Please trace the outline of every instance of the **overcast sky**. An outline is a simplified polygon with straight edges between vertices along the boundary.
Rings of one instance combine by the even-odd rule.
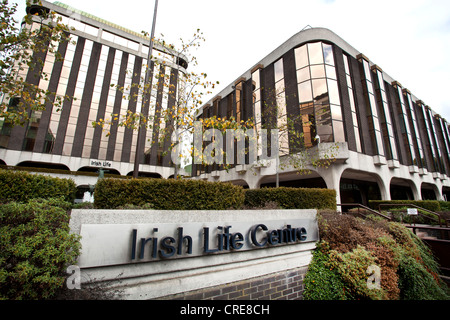
[[[209,80],[221,82],[214,92],[218,93],[279,46],[306,26],[329,28],[362,53],[434,110],[450,121],[450,0],[444,0],[271,0],[230,0],[222,1],[200,0],[159,0],[156,35],[164,34],[165,41],[177,44],[179,38],[189,40],[198,27],[203,31],[207,41],[194,54],[199,60],[198,71],[207,73]],[[62,2],[135,31],[151,31],[154,0],[62,0]],[[20,4],[19,13],[24,12],[25,0],[9,0]]]

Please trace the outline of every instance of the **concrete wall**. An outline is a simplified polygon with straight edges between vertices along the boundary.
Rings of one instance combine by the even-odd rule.
[[[216,298],[221,299],[274,299],[278,298],[297,299],[301,297],[303,277],[311,260],[318,238],[318,230],[315,210],[215,211],[187,211],[73,210],[70,224],[72,232],[82,235],[82,253],[77,264],[81,267],[81,278],[82,286],[87,284],[90,280],[112,281],[114,287],[123,291],[123,298],[136,300],[153,299],[177,299],[181,297],[200,299]],[[131,234],[116,230],[139,229],[138,239],[150,229],[158,228],[161,242],[165,231],[174,226],[184,227],[184,235],[191,235],[194,243],[193,254],[173,257],[168,259],[137,258],[140,249],[137,247],[136,259],[132,260],[130,253]],[[197,235],[190,231],[191,226],[232,226],[230,233],[243,232],[245,245],[241,250],[224,250],[223,253],[201,254],[196,255],[197,246],[204,247],[197,239],[202,239],[204,230],[199,230]],[[307,239],[280,245],[267,245],[259,249],[250,243],[250,234],[248,226],[254,226],[259,224],[266,224],[269,230],[286,227],[290,225],[294,228],[304,227],[307,232]],[[212,234],[210,247],[217,246],[216,234]],[[266,234],[260,229],[257,237],[262,243]]]

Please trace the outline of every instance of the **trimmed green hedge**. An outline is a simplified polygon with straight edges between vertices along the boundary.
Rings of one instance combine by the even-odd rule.
[[[153,209],[162,210],[226,210],[232,208],[240,208],[243,204],[245,195],[242,187],[233,185],[228,183],[215,183],[193,180],[174,180],[150,179],[135,180],[101,179],[97,184],[95,188],[95,207],[102,209],[115,209],[127,205],[142,206],[147,204],[151,205]]]
[[[77,189],[73,180],[69,179],[64,179],[18,171],[12,171],[0,170],[0,202],[7,202],[11,201],[22,202],[26,202],[31,199],[41,198],[45,199],[54,198],[63,198],[67,201],[72,202],[74,201]]]
[[[382,206],[382,209],[385,210],[397,208],[399,208],[399,206],[394,206],[390,207],[386,205],[393,204],[411,204],[426,209],[430,211],[437,212],[441,210],[441,207],[439,201],[433,200],[424,200],[420,201],[408,200],[393,200],[389,201],[381,200],[373,200],[369,201],[369,207],[376,210],[379,210],[379,205],[382,204],[387,206]]]
[[[336,210],[336,190],[320,189],[293,188],[281,187],[279,188],[266,188],[254,190],[246,190],[245,197],[245,205],[249,207],[263,207],[268,202],[276,202],[282,209],[327,209]]]

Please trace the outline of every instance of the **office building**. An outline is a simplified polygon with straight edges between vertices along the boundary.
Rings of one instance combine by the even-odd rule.
[[[161,127],[168,125],[162,115],[164,110],[173,106],[174,95],[169,94],[169,88],[161,83],[165,81],[177,86],[180,73],[185,73],[188,66],[186,57],[159,43],[154,44],[153,55],[159,63],[151,62],[151,86],[156,89],[152,92],[150,102],[143,105],[142,92],[135,86],[143,81],[146,70],[150,39],[145,36],[58,2],[52,3],[42,0],[42,6],[33,5],[27,8],[27,12],[38,15],[45,11],[54,11],[70,29],[71,41],[60,44],[58,50],[64,60],[55,59],[55,55],[48,52],[35,54],[44,61],[43,71],[48,74],[48,80],[33,76],[35,71],[25,70],[22,75],[42,89],[76,99],[64,102],[62,110],[58,111],[49,104],[45,111],[35,112],[31,115],[32,121],[24,126],[12,126],[0,120],[0,164],[11,166],[44,168],[75,172],[97,172],[102,167],[107,173],[125,176],[132,175],[136,153],[141,157],[139,172],[140,176],[168,178],[174,174],[169,155],[162,154],[167,144],[159,144]],[[158,125],[142,131],[142,150],[136,152],[138,135],[138,131],[116,125],[118,121],[106,128],[94,127],[91,123],[113,118],[117,115],[126,115],[128,111],[148,114]],[[15,97],[2,97],[10,100],[10,105],[14,105]],[[37,23],[40,17],[34,17]],[[116,86],[124,88],[119,91]],[[137,95],[137,99],[129,98]],[[95,184],[94,180],[88,183]]]
[[[287,156],[282,150],[289,150],[288,154],[295,154],[302,150],[316,151],[322,154],[333,148],[338,151],[333,153],[334,163],[327,168],[318,168],[308,165],[310,174],[299,175],[291,165],[281,169],[276,164],[276,155],[267,161],[241,164],[235,163],[229,168],[219,165],[194,165],[192,175],[198,179],[214,181],[229,181],[249,188],[274,187],[278,173],[280,186],[329,188],[337,190],[337,201],[343,203],[366,203],[371,199],[445,199],[450,193],[450,153],[449,126],[448,121],[435,113],[432,109],[379,66],[330,30],[319,28],[311,28],[299,32],[249,69],[207,103],[199,113],[199,119],[214,116],[222,118],[234,117],[238,121],[254,118],[256,132],[287,127],[282,125],[291,121],[296,130],[279,133],[280,164]],[[296,143],[299,139],[294,133],[302,133],[301,147]]]

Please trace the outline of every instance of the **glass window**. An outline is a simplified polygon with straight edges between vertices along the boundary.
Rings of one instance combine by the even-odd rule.
[[[260,87],[260,71],[258,70],[252,74],[253,89],[254,90],[258,90]]]
[[[373,94],[369,94],[369,96],[371,112],[374,117],[378,117],[378,115],[376,103],[375,98]]]
[[[358,123],[358,121],[356,113],[352,113],[353,123],[355,127]]]
[[[340,105],[339,91],[338,88],[337,81],[335,80],[328,79],[328,86],[330,103],[333,104]]]
[[[359,131],[357,131],[356,132],[357,128],[355,128],[355,137],[357,149],[357,152],[361,153],[362,151],[361,144],[361,140],[360,136]]]
[[[337,80],[337,77],[335,67],[333,67],[331,66],[327,65],[325,66],[326,70],[326,74],[327,78],[333,79]]]
[[[333,105],[330,106],[331,110],[332,118],[334,120],[338,120],[342,121],[343,119],[341,106]],[[356,114],[354,114],[354,119],[356,116]]]
[[[385,103],[387,103],[387,96],[385,92],[386,91],[381,91],[382,102],[383,101]]]
[[[308,55],[307,50],[307,46],[305,45],[296,49],[295,50],[296,64],[296,68],[299,69],[309,65]]]
[[[322,143],[333,142],[333,129],[331,124],[327,124],[329,125],[319,125],[317,128],[317,134],[319,135],[321,144]]]
[[[343,122],[339,121],[333,121],[333,125],[334,139],[335,142],[345,142],[345,136]]]
[[[376,131],[380,131],[381,129],[378,119],[373,119],[373,124],[374,128]]]
[[[352,90],[349,90],[349,97],[350,105],[352,112],[356,112],[356,107],[354,97]]]
[[[367,88],[369,93],[372,95],[374,94],[373,84],[372,83],[368,81],[367,84]]]
[[[323,64],[324,62],[323,56],[322,45],[319,41],[318,43],[309,43],[308,46],[309,55],[310,63],[311,65],[318,64]]]
[[[278,82],[277,82],[275,86],[276,86],[276,95],[278,95],[285,91],[285,86],[284,81],[280,81]]]
[[[321,106],[319,105],[315,107],[315,114],[318,126],[329,124],[331,125],[331,111],[329,106],[327,105],[323,105]]]
[[[351,76],[350,75],[346,75],[347,84],[349,88],[354,88],[352,87],[352,83]]]
[[[298,86],[299,90],[299,99],[300,103],[309,102],[313,101],[312,96],[311,81],[307,81],[302,83]]]
[[[332,46],[328,44],[323,44],[323,50],[325,59],[325,63],[333,66],[335,65],[334,61],[333,50]]]
[[[261,102],[257,102],[256,104],[255,102],[255,122],[257,123],[261,123]]]
[[[283,61],[283,59],[281,59],[277,61],[274,66],[275,72],[275,82],[277,82],[284,78]]]
[[[276,98],[277,105],[279,110],[279,114],[284,115],[286,114],[286,98],[284,90],[283,92],[277,93]]]
[[[310,70],[310,69],[308,66],[297,71],[297,79],[298,83],[311,79]]]
[[[376,140],[378,148],[379,155],[384,156],[384,153],[382,141],[382,136],[380,131],[375,131]]]
[[[260,101],[261,99],[261,92],[260,90],[256,90],[253,94],[253,101],[254,103]]]
[[[350,75],[350,70],[349,65],[348,56],[344,55],[343,58],[344,56],[344,63],[345,71],[347,75]]]
[[[316,78],[325,78],[325,70],[324,65],[313,65],[315,66],[311,66],[311,76],[313,79]]]
[[[370,67],[369,63],[365,60],[363,60],[364,69],[365,75],[367,80],[372,81]]]
[[[324,104],[328,104],[327,84],[325,79],[321,79],[317,80],[312,80],[312,84],[314,97],[314,101],[315,103]]]

